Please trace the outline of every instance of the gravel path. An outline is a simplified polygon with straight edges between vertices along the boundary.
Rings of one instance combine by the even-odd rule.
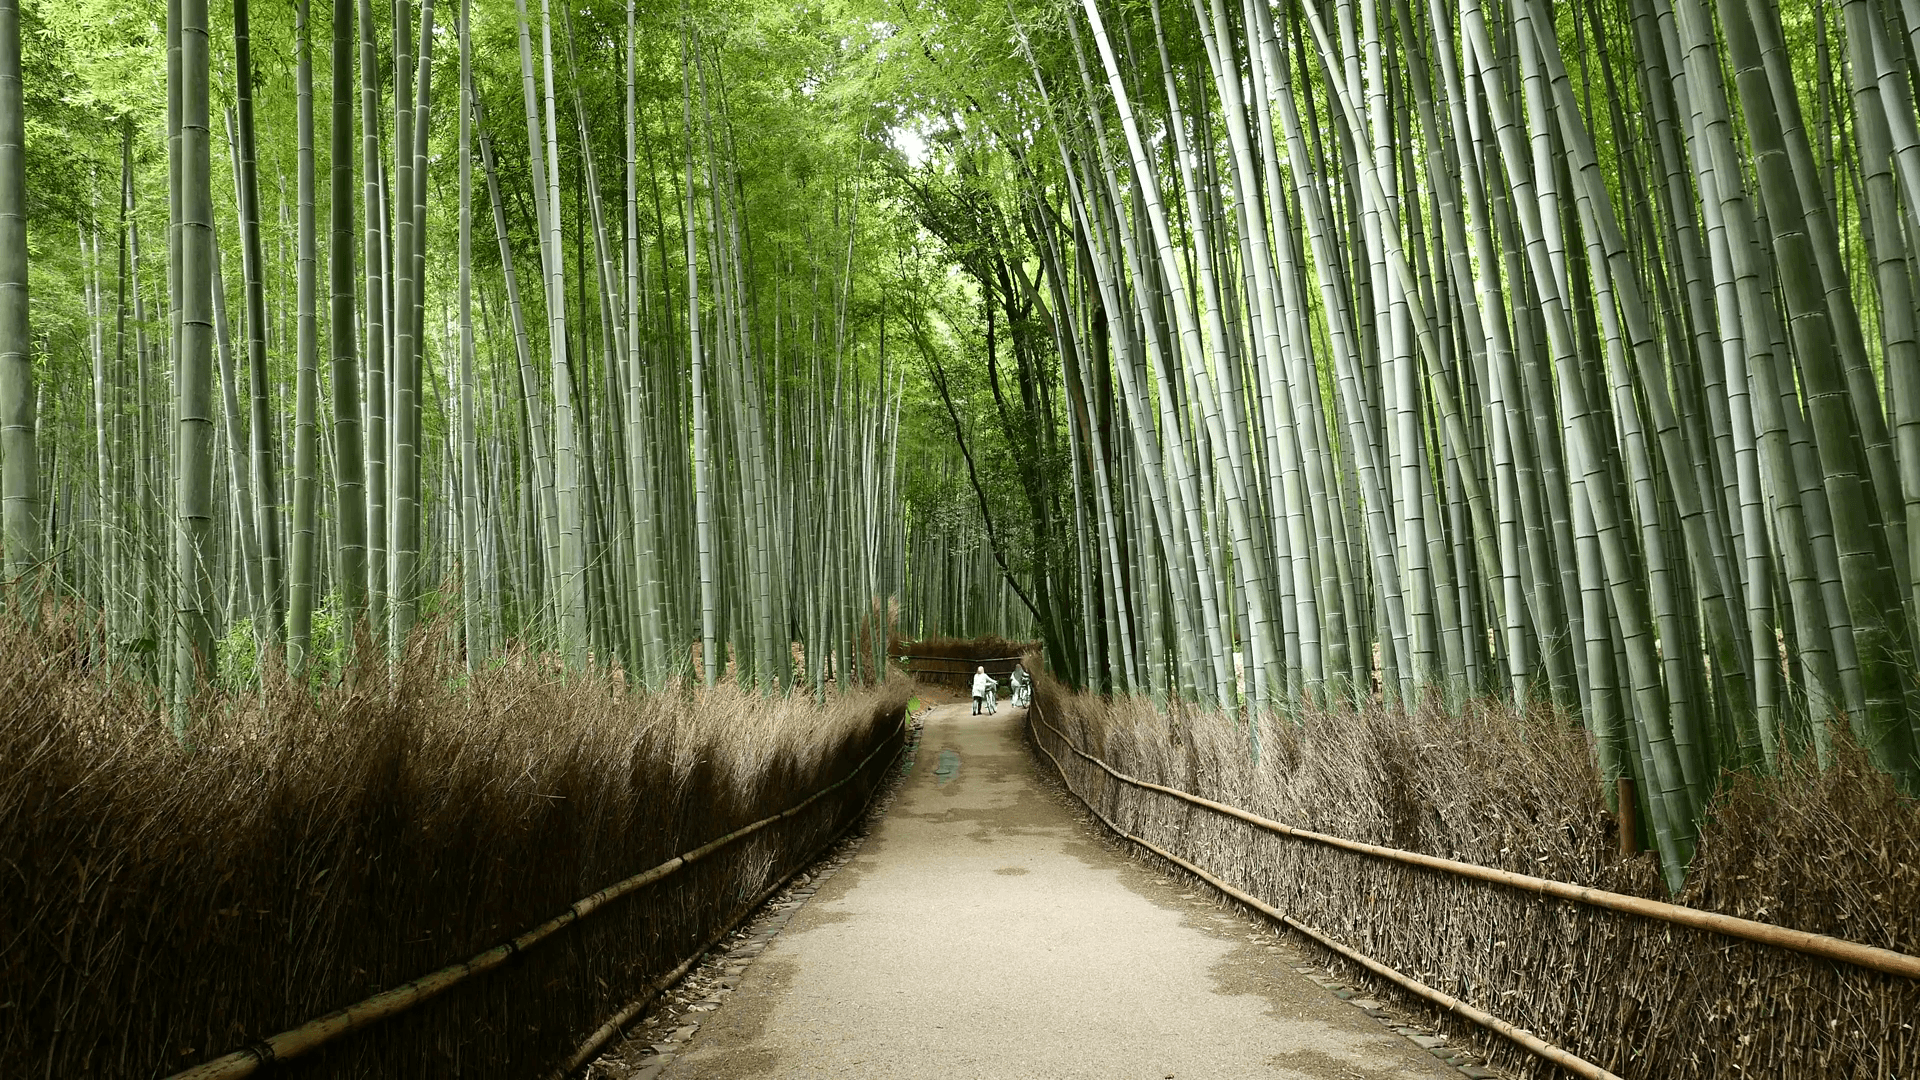
[[[915,764],[890,812],[852,858],[730,974],[731,991],[673,1046],[671,1057],[638,1074],[667,1080],[742,1080],[761,1077],[986,1078],[1206,1078],[1427,1078],[1457,1080],[1463,1074],[1309,978],[1301,955],[1269,930],[1104,845],[1040,779],[1022,739],[1023,711],[1004,707],[997,716],[972,717],[964,702],[930,711]]]

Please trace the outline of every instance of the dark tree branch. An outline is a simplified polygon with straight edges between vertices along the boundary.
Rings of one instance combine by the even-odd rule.
[[[1038,623],[1044,626],[1050,625],[1050,620],[1042,614],[1008,565],[993,519],[962,422],[958,416],[944,368],[927,339],[924,328],[912,305],[902,305],[907,313],[915,343],[930,367],[967,467],[969,478],[996,562],[1005,579]]]

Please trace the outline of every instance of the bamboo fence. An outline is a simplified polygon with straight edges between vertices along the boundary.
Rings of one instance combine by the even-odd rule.
[[[1206,762],[1191,720],[1178,752],[1153,747],[1084,698],[1064,699],[1052,680],[1043,680],[1029,717],[1031,737],[1067,785],[1111,830],[1306,935],[1372,976],[1505,1037],[1528,1054],[1503,1060],[1522,1074],[1638,1078],[1768,1076],[1787,1078],[1906,1076],[1920,1057],[1911,1019],[1920,1007],[1920,958],[1905,952],[1732,915],[1289,826],[1224,801],[1244,781]],[[1351,763],[1295,760],[1285,765],[1298,777]],[[1422,777],[1382,769],[1418,799]],[[1325,782],[1306,779],[1301,799],[1323,795]],[[1784,853],[1754,852],[1752,860],[1764,866]]]

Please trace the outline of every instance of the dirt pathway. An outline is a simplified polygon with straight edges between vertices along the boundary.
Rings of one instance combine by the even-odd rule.
[[[974,717],[961,703],[930,712],[915,765],[891,811],[855,857],[798,910],[666,1065],[661,1080],[741,1080],[760,1077],[987,1078],[1206,1078],[1454,1078],[1462,1075],[1294,970],[1303,961],[1272,933],[1103,846],[1040,781],[1022,738],[1023,711],[1003,707],[997,716]]]

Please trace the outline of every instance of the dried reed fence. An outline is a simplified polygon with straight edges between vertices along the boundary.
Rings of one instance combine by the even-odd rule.
[[[1165,795],[1121,783],[1071,752],[1046,724],[1033,724],[1032,737],[1065,767],[1068,782],[1116,825],[1194,864],[1338,941],[1630,1080],[1678,1078],[1900,1078],[1920,1076],[1920,981],[1281,836]],[[1456,715],[1368,710],[1266,722],[1261,763],[1250,761],[1244,728],[1216,714],[1158,712],[1147,703],[1069,696],[1043,676],[1035,692],[1043,716],[1082,749],[1126,773],[1316,832],[1654,899],[1667,899],[1650,857],[1619,859],[1613,821],[1593,783],[1585,736],[1551,717],[1476,706]],[[1778,780],[1734,779],[1716,806],[1681,904],[1914,954],[1920,943],[1920,810],[1854,751],[1825,774],[1796,763]],[[1484,1039],[1519,1076],[1554,1076],[1556,1069],[1495,1039]],[[1350,976],[1387,996],[1399,996],[1392,984],[1338,961]],[[1457,1035],[1473,1025],[1447,1018]]]
[[[79,636],[0,625],[0,1076],[161,1077],[483,951],[565,910],[578,898],[797,803],[902,739],[906,682],[834,698],[821,710],[804,698],[766,698],[734,689],[635,696],[602,677],[564,677],[529,657],[468,680],[431,642],[411,654],[393,695],[370,689],[205,701],[195,747],[176,747],[143,691],[87,669]],[[607,1014],[686,958],[764,889],[858,816],[886,769],[882,764],[785,819],[577,922],[498,969],[311,1055],[276,1066],[274,1076],[527,1077],[557,1065]]]
[[[1011,670],[1015,659],[1024,657],[1029,667],[1036,670],[1041,662],[1039,644],[1035,642],[1016,642],[989,634],[978,638],[935,637],[912,641],[895,638],[889,642],[888,655],[895,658],[907,656],[923,660],[954,662],[947,664],[910,664],[914,677],[920,681],[962,687],[970,685],[975,664],[985,663],[991,673],[1002,676]]]

